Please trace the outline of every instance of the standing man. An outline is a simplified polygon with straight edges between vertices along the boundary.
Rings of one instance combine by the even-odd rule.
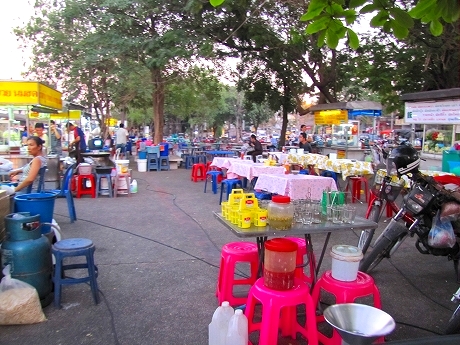
[[[307,129],[307,126],[304,124],[302,124],[300,128],[300,132],[302,133],[306,133]]]
[[[74,136],[74,140],[73,141],[69,143],[69,147],[75,147],[77,164],[84,162],[84,158],[80,154],[86,152],[87,147],[84,133],[82,129],[69,122],[66,124],[68,131],[73,131]]]
[[[124,128],[124,124],[120,122],[119,128],[116,133],[116,149],[120,148],[120,155],[122,159],[124,155],[126,150],[126,146],[129,134],[127,130]]]
[[[55,154],[62,156],[62,133],[61,131],[56,124],[54,120],[50,120],[50,139],[51,149],[50,153]]]
[[[44,143],[43,142],[43,146],[45,157],[46,155],[46,151],[50,144],[48,136],[45,132],[44,134],[44,124],[39,122],[35,124],[34,129],[35,135],[39,137]]]
[[[255,149],[252,151],[248,153],[253,157],[253,162],[256,162],[256,156],[258,155],[262,155],[263,151],[263,149],[262,145],[257,139],[255,134],[252,134],[250,138],[250,142],[249,144]]]

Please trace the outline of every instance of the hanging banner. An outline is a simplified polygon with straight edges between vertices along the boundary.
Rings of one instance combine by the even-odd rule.
[[[62,110],[62,94],[59,92],[43,84],[37,82],[21,81],[23,82],[15,81],[0,81],[0,105],[19,106],[40,106],[58,110]]]
[[[405,102],[405,123],[424,124],[460,124],[460,99],[456,100],[452,100],[428,102]]]
[[[338,125],[343,124],[348,122],[348,111],[346,110],[321,110],[323,111],[318,111],[314,112],[315,121],[315,125]]]

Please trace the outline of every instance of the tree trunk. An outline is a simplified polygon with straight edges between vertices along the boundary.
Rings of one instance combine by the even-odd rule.
[[[153,107],[154,135],[153,140],[155,144],[160,144],[163,140],[164,116],[164,107],[165,91],[164,82],[161,74],[161,70],[157,69],[151,70],[151,75],[154,89],[153,92]]]

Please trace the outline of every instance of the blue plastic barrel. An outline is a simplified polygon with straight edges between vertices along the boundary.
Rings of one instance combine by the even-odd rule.
[[[162,143],[159,145],[163,146],[163,150],[160,150],[160,156],[168,156],[169,154],[169,144],[167,143]]]
[[[145,151],[139,151],[138,154],[138,158],[141,159],[147,159],[147,152]]]
[[[56,194],[51,192],[42,192],[44,193],[39,193],[21,194],[14,197],[15,205],[15,212],[28,212],[32,215],[40,214],[40,223],[42,223],[41,232],[43,234],[48,234],[51,230],[51,225],[43,225],[43,223],[52,223]]]

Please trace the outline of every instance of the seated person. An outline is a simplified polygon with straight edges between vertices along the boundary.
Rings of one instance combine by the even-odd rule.
[[[23,167],[18,169],[11,170],[9,174],[10,178],[22,173],[22,175],[19,179],[19,183],[17,187],[9,186],[1,186],[1,189],[6,190],[8,195],[20,192],[25,193],[29,185],[33,184],[39,180],[39,172],[40,168],[47,165],[47,159],[43,155],[43,147],[44,141],[37,136],[33,136],[28,138],[27,142],[29,153],[33,158],[30,162]]]
[[[299,148],[304,149],[304,153],[310,153],[312,152],[312,148],[310,144],[307,140],[307,137],[305,133],[303,132],[301,132],[299,136]]]
[[[254,148],[254,150],[249,152],[249,155],[251,155],[253,159],[253,162],[256,162],[256,156],[261,155],[262,155],[263,151],[263,148],[261,143],[257,140],[256,135],[252,134],[250,138],[250,141],[249,145]]]

